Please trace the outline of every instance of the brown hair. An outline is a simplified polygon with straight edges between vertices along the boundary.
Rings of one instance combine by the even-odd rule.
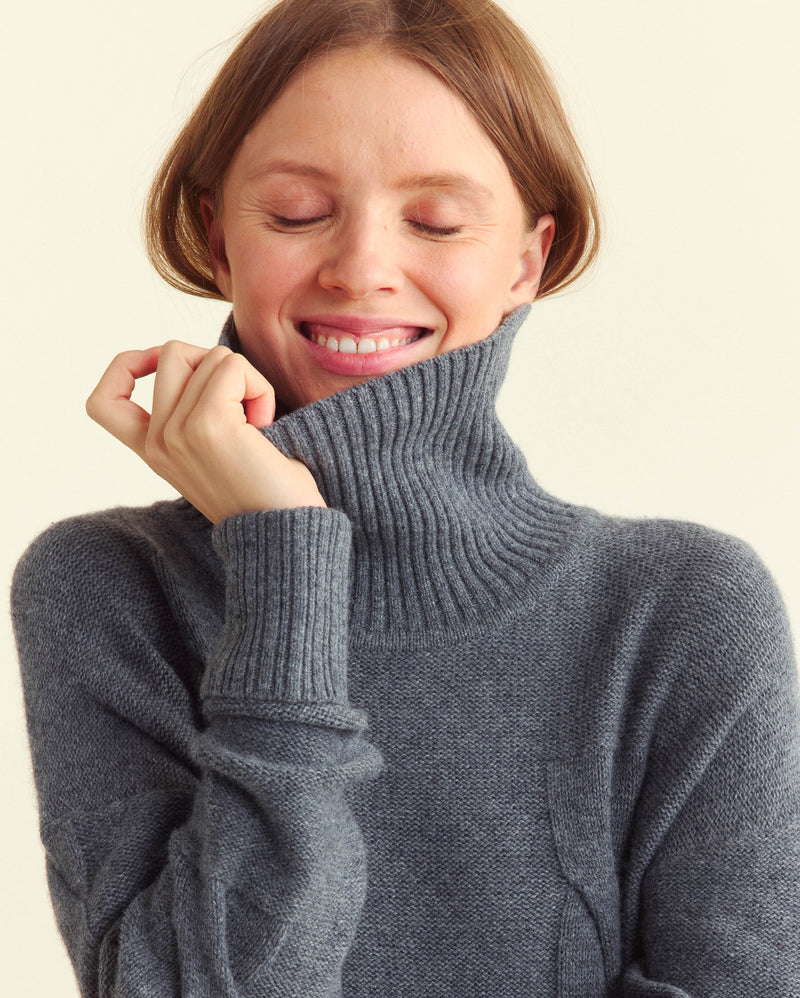
[[[600,213],[592,181],[545,63],[523,31],[491,0],[282,0],[263,15],[242,37],[174,142],[153,181],[145,207],[144,226],[148,256],[162,277],[178,289],[203,297],[222,298],[211,271],[207,236],[200,205],[204,192],[218,198],[224,175],[243,139],[298,69],[322,52],[365,45],[380,46],[414,60],[441,78],[463,101],[500,151],[521,197],[531,227],[546,212],[555,215],[556,231],[540,286],[539,298],[570,285],[594,260],[598,252]]]

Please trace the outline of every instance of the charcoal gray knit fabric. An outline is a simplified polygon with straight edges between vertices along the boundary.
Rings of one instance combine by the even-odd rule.
[[[494,411],[522,308],[488,340],[347,390],[284,417],[264,432],[283,450],[307,462],[330,506],[232,516],[214,528],[184,500],[85,516],[56,525],[34,542],[17,569],[12,597],[54,910],[84,995],[318,998],[594,998],[600,996],[800,997],[800,704],[786,618],[771,578],[746,544],[693,524],[613,518],[557,500],[539,489]]]

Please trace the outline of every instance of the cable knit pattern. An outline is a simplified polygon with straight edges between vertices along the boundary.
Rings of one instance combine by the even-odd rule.
[[[618,519],[560,501],[539,488],[495,414],[496,399],[525,309],[520,309],[488,340],[365,383],[286,415],[263,431],[282,451],[307,463],[330,507],[251,513],[212,526],[185,501],[94,514],[57,524],[34,542],[17,568],[12,597],[51,894],[83,996],[342,998],[799,998],[800,982],[800,707],[788,623],[772,579],[747,544],[689,523]],[[231,320],[222,340],[237,348]]]

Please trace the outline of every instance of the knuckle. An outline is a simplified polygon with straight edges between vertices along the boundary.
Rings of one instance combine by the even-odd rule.
[[[132,361],[136,359],[140,355],[141,351],[135,350],[127,350],[119,352],[115,355],[108,369],[110,371],[118,368],[127,369]]]
[[[220,429],[219,420],[213,417],[212,413],[203,408],[199,408],[192,412],[187,420],[186,427],[187,434],[196,446],[201,450],[216,445],[220,435]]]
[[[242,367],[245,359],[240,355],[227,351],[227,353],[221,355],[220,364],[228,368],[234,369]]]
[[[174,339],[166,341],[161,348],[159,360],[165,359],[171,361],[183,355],[186,345],[179,340]]]
[[[163,477],[168,477],[172,475],[174,471],[174,463],[169,453],[160,440],[153,440],[149,439],[145,442],[144,449],[144,459],[151,469]]]
[[[145,457],[148,463],[154,466],[163,460],[164,449],[163,440],[160,434],[149,432],[146,437],[143,446]]]
[[[242,356],[234,353],[226,347],[219,346],[212,349],[211,355],[216,366],[216,370],[225,375],[229,375],[241,370],[245,362]]]
[[[184,435],[181,427],[177,426],[174,420],[171,420],[166,423],[157,436],[155,443],[159,450],[163,453],[179,453],[183,448]]]

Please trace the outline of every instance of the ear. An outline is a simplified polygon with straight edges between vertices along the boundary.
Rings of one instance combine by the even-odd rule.
[[[537,295],[543,272],[555,234],[555,219],[551,214],[541,215],[535,227],[523,234],[519,261],[520,275],[509,290],[507,304],[507,313],[522,305],[533,302]]]
[[[230,268],[225,249],[224,233],[221,219],[215,205],[215,201],[210,194],[204,192],[201,196],[200,202],[201,210],[207,234],[211,269],[218,288],[227,300],[232,300],[232,285]]]

